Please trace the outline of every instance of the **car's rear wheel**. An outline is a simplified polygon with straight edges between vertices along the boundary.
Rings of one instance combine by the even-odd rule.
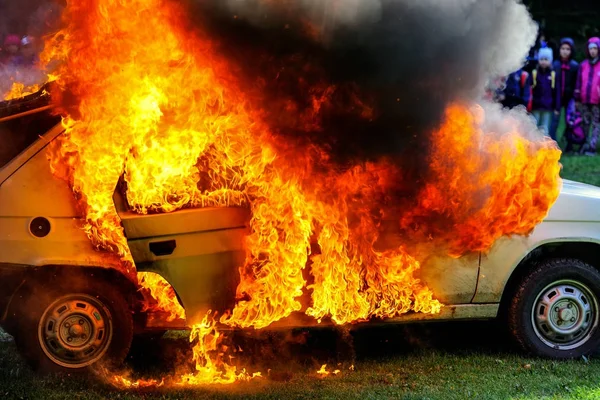
[[[37,290],[24,302],[21,308],[16,337],[17,346],[29,363],[36,369],[43,372],[69,372],[84,371],[94,366],[102,364],[108,366],[118,365],[123,362],[129,350],[133,334],[133,323],[130,309],[125,299],[115,287],[99,278],[92,280],[75,280],[71,282],[60,282],[61,288],[48,290],[41,293]]]
[[[596,268],[579,260],[571,259],[554,259],[541,262],[523,279],[517,288],[508,309],[508,322],[510,331],[518,343],[527,351],[539,356],[561,359],[577,358],[595,351],[600,342],[600,331],[599,327],[600,315],[600,274]]]

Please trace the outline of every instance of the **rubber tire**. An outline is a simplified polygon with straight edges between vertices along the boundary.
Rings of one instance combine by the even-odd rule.
[[[521,282],[517,288],[508,308],[508,327],[511,334],[518,344],[527,352],[540,357],[556,359],[570,359],[579,358],[595,351],[600,343],[600,329],[598,325],[593,328],[592,336],[582,346],[569,350],[560,350],[549,347],[536,336],[531,318],[531,312],[536,298],[543,289],[554,282],[563,279],[571,279],[586,285],[596,296],[598,302],[600,302],[600,272],[592,266],[582,261],[575,259],[550,259],[538,263],[534,268]],[[597,308],[596,313],[600,312]]]
[[[61,280],[61,285],[69,290],[57,288],[47,290],[34,290],[30,296],[23,302],[20,308],[18,324],[16,328],[15,342],[20,353],[34,370],[42,374],[51,373],[86,373],[101,365],[108,368],[114,368],[122,365],[130,349],[133,336],[133,318],[128,304],[118,287],[98,277],[92,277],[75,279],[67,283]],[[85,294],[97,298],[109,311],[111,316],[113,333],[109,347],[103,357],[91,365],[80,368],[69,368],[58,365],[48,358],[42,349],[38,337],[38,326],[45,310],[58,298],[69,294]],[[49,287],[58,286],[58,284],[50,284]]]

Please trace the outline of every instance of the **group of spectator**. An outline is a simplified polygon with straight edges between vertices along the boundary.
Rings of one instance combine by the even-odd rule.
[[[40,42],[30,35],[20,36],[18,35],[10,34],[4,36],[0,43],[0,101],[14,89],[13,84],[17,82],[25,86],[34,85],[44,81],[44,73],[39,67],[39,54]]]
[[[502,103],[504,107],[511,108],[524,105],[530,111],[545,134],[556,140],[561,117],[565,115],[565,136],[567,143],[566,152],[592,156],[596,155],[598,140],[600,133],[600,65],[599,60],[600,38],[594,37],[588,40],[586,50],[586,59],[579,63],[573,59],[576,47],[572,38],[562,38],[556,58],[551,48],[543,44],[536,52],[536,62],[532,68],[524,68],[512,73],[507,77],[503,87],[496,92],[496,100]]]
[[[26,36],[20,37],[17,35],[12,34],[5,37],[3,45],[0,51],[0,66],[5,67],[29,67],[34,66],[37,60],[36,41],[32,36]]]

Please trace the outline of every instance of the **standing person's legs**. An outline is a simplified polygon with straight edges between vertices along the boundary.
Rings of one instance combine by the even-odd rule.
[[[550,131],[554,113],[553,111],[544,111],[542,115],[542,126],[546,134],[546,135],[550,136],[553,140],[556,140],[556,138],[551,136],[550,135]]]
[[[536,125],[539,127],[540,126],[541,118],[541,111],[537,110],[534,110],[531,112],[536,121]]]
[[[589,133],[592,121],[592,114],[591,107],[587,104],[581,104],[579,108],[579,112],[581,113],[582,119],[582,128],[586,138],[586,142],[582,145],[580,149],[580,153],[583,154],[589,147]]]
[[[537,110],[533,112],[533,113],[536,119],[538,127],[542,129],[544,134],[549,137],[550,126],[551,127],[553,111],[541,111]]]
[[[597,144],[600,133],[600,105],[591,105],[592,123],[592,130],[589,143],[590,143],[589,147],[589,151],[596,153],[597,148]]]
[[[570,134],[569,134],[566,130],[565,135],[567,142],[567,144],[565,149],[565,153],[571,153],[573,150],[573,144],[572,139]]]
[[[558,115],[556,115],[553,111],[552,116],[552,122],[549,133],[551,138],[556,141],[557,139],[557,132],[561,117],[562,112],[562,108]]]

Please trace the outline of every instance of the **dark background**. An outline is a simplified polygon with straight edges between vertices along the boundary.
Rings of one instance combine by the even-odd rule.
[[[547,39],[558,45],[561,37],[570,36],[576,41],[577,47],[577,53],[576,58],[580,59],[584,58],[585,43],[589,37],[596,36],[600,36],[600,2],[597,0],[525,0],[524,2],[528,7],[534,18],[540,25],[541,31],[545,33]]]
[[[578,58],[582,58],[585,40],[592,36],[600,35],[600,5],[598,0],[524,0],[535,20],[539,22],[542,30],[551,41],[558,43],[561,37],[568,36],[574,38],[578,45]],[[0,39],[11,32],[21,35],[29,34],[38,35],[46,30],[54,24],[47,21],[56,19],[56,14],[64,4],[64,0],[0,0]]]

